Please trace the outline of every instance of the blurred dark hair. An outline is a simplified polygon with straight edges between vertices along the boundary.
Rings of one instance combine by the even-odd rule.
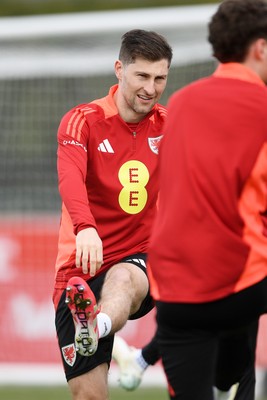
[[[221,63],[230,62],[243,62],[246,56],[250,44],[255,40],[261,38],[267,39],[267,2],[264,0],[224,0],[220,5],[217,11],[213,16],[209,24],[209,32],[208,39],[212,46],[213,50],[213,54]]]
[[[119,55],[119,59],[126,64],[130,64],[135,62],[136,58],[141,58],[152,62],[157,61],[164,59],[168,60],[168,66],[170,66],[172,58],[172,49],[165,38],[159,34],[155,32],[151,31],[147,31],[139,29],[135,29],[127,32],[122,36],[122,42]]]

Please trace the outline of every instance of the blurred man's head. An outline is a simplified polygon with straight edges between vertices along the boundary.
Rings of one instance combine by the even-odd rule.
[[[224,0],[219,7],[217,11],[213,16],[209,24],[209,34],[208,38],[213,48],[213,54],[221,63],[232,62],[244,62],[249,50],[250,45],[258,39],[262,39],[267,40],[267,2],[264,0]]]

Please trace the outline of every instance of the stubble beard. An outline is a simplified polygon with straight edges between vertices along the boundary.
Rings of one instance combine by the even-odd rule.
[[[135,113],[143,115],[143,116],[149,113],[153,108],[155,104],[155,102],[151,103],[152,104],[145,106],[147,105],[141,105],[136,103],[138,102],[134,101],[132,105],[132,108]]]

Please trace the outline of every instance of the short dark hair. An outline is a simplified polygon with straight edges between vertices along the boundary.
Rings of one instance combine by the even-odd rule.
[[[212,46],[213,50],[213,54],[221,63],[230,62],[243,62],[247,54],[250,44],[255,40],[262,38],[267,39],[267,2],[264,0],[224,0],[220,5],[217,11],[213,16],[209,24],[209,32],[208,39]]]
[[[148,60],[153,62],[165,59],[168,61],[168,66],[170,66],[172,58],[172,49],[165,38],[159,34],[153,31],[147,31],[139,29],[135,29],[127,32],[122,36],[122,41],[120,50],[119,54],[119,58],[122,62],[126,64],[130,64],[135,62],[136,58],[140,58]]]

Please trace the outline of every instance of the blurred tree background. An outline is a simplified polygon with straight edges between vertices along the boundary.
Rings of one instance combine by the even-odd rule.
[[[126,9],[136,8],[159,7],[187,5],[218,3],[218,0],[149,0],[0,0],[0,16],[8,16],[31,15],[43,14],[60,13],[72,12],[91,11]]]

